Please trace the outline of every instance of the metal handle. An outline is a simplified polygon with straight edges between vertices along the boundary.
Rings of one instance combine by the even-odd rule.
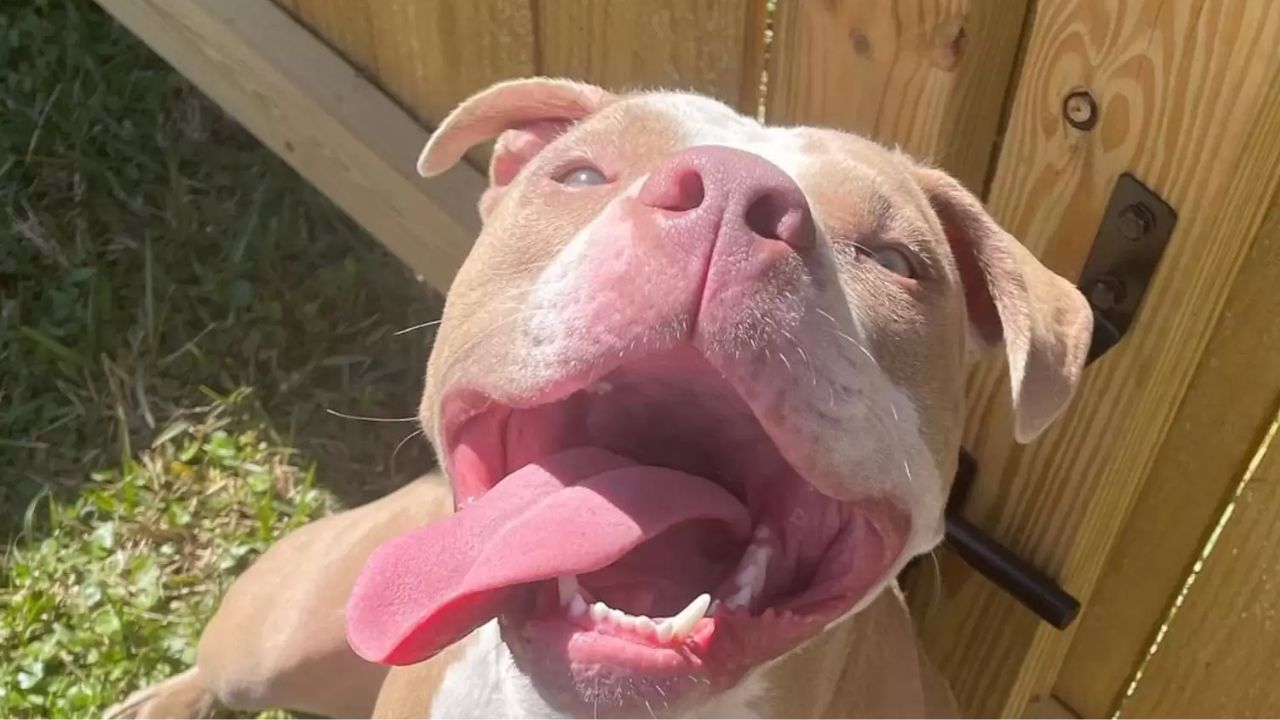
[[[1054,580],[1009,549],[998,542],[962,516],[960,511],[976,476],[977,461],[966,451],[962,450],[945,517],[946,541],[967,564],[1041,618],[1058,629],[1066,629],[1078,614],[1081,604]]]

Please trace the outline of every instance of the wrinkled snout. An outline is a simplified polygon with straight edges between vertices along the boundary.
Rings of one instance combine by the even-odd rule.
[[[810,248],[814,241],[814,224],[805,196],[793,179],[777,166],[757,154],[722,146],[701,146],[688,149],[672,156],[652,172],[639,192],[640,205],[667,213],[666,225],[669,231],[726,242],[734,249],[765,250],[776,243],[800,252]]]

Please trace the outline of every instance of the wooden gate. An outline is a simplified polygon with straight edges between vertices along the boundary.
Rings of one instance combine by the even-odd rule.
[[[1130,335],[1092,367],[1069,415],[1040,441],[1024,448],[1013,443],[1002,369],[981,367],[971,379],[967,445],[979,460],[979,477],[964,510],[970,520],[1043,569],[1086,603],[1081,618],[1065,632],[1046,626],[943,549],[938,584],[923,574],[911,593],[924,639],[970,714],[1014,716],[1036,709],[1093,714],[1280,714],[1280,617],[1280,449],[1267,449],[1280,394],[1280,4],[1270,0],[912,0],[633,0],[248,0],[98,0],[436,286],[446,289],[476,228],[471,206],[482,184],[479,164],[454,171],[448,183],[417,181],[411,167],[426,130],[464,96],[498,79],[535,74],[570,76],[618,89],[658,86],[698,89],[773,122],[834,125],[890,142],[946,168],[984,197],[997,219],[1055,270],[1078,276],[1118,175],[1131,172],[1173,205],[1180,219]],[[1069,123],[1065,97],[1083,91],[1096,103],[1096,123]]]

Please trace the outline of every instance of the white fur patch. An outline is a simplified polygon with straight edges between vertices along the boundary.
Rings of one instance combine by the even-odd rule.
[[[463,657],[447,668],[441,686],[432,701],[428,717],[435,718],[564,718],[571,717],[551,708],[534,688],[532,682],[518,670],[508,648],[501,638],[498,622],[494,620],[479,628],[462,641],[468,645]],[[717,696],[689,716],[700,718],[758,718],[759,701],[765,694],[764,680],[749,676],[733,688]]]
[[[683,146],[719,145],[754,153],[780,168],[798,183],[809,158],[802,148],[803,138],[785,128],[767,127],[713,99],[692,94],[658,93],[638,100],[676,119],[683,131]]]
[[[448,668],[430,707],[429,718],[552,718],[567,717],[549,707],[534,688],[530,679],[518,670],[507,646],[502,640],[497,620],[492,620],[462,640],[469,645],[462,658]]]

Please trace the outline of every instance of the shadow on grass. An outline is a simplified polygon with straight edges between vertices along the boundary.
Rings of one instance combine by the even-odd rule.
[[[327,412],[391,419],[415,416],[432,329],[396,334],[397,330],[437,318],[441,303],[378,245],[160,60],[87,0],[37,0],[0,8],[0,159],[0,543],[12,540],[31,501],[38,496],[72,497],[97,469],[126,464],[166,426],[201,412],[214,395],[249,386],[281,442],[297,448],[318,467],[317,481],[349,506],[380,494],[431,467],[430,451],[420,438],[411,438],[392,456],[417,423],[352,421]]]

